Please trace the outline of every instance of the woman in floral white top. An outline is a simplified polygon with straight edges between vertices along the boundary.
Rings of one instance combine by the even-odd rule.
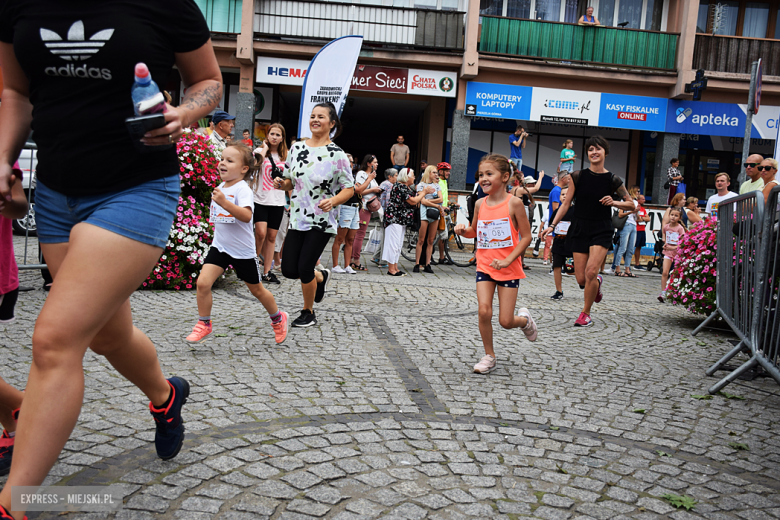
[[[274,179],[275,188],[292,192],[290,198],[290,225],[283,252],[282,273],[286,278],[301,280],[304,302],[304,308],[291,325],[298,327],[307,327],[317,323],[312,304],[323,299],[330,275],[330,270],[315,271],[314,267],[332,235],[337,231],[336,214],[332,210],[349,199],[354,193],[354,181],[346,154],[331,141],[330,134],[334,128],[336,136],[340,133],[341,125],[335,107],[330,103],[322,103],[315,106],[310,117],[311,139],[295,142],[289,153],[283,179]]]

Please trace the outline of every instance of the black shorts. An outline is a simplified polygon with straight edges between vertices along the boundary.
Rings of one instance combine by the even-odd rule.
[[[476,282],[492,282],[496,283],[499,287],[514,288],[519,288],[519,279],[507,280],[501,281],[495,280],[489,275],[483,272],[477,271],[476,274]]]
[[[574,219],[568,231],[566,242],[566,248],[573,253],[579,253],[588,254],[591,246],[599,246],[609,250],[612,244],[613,230],[611,220],[587,220],[579,219]]]
[[[558,268],[562,268],[565,266],[566,260],[567,257],[564,255],[558,254],[554,252],[552,254],[552,268],[554,269]]]
[[[551,253],[560,255],[564,257],[568,257],[572,256],[572,252],[566,245],[566,236],[562,236],[560,237],[556,236],[553,240],[551,248]]]
[[[253,220],[253,224],[260,222],[267,222],[268,229],[277,230],[280,228],[284,212],[284,206],[268,206],[255,203],[254,205]]]
[[[220,252],[216,247],[211,247],[208,252],[203,264],[210,264],[218,266],[226,270],[231,266],[235,271],[238,278],[249,284],[259,284],[262,275],[260,269],[258,258],[244,259],[236,259],[227,253]]]
[[[646,232],[647,231],[643,230],[641,231],[637,231],[635,245],[635,247],[640,248],[642,248],[646,246],[647,239],[646,238]]]

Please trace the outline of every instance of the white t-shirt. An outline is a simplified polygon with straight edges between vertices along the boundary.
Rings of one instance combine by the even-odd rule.
[[[242,222],[212,200],[210,208],[210,216],[209,221],[215,224],[215,231],[212,246],[236,259],[251,259],[256,258],[255,237],[252,219],[247,222]],[[251,189],[246,182],[242,180],[227,189],[224,182],[218,186],[228,200],[240,207],[254,208],[254,197]]]
[[[718,207],[721,202],[728,199],[739,196],[736,193],[728,191],[728,193],[722,196],[717,194],[713,195],[708,199],[706,207],[706,212],[710,214],[713,218],[717,219],[718,213]]]
[[[362,185],[368,179],[368,175],[365,171],[361,170],[355,175],[355,186]],[[363,201],[367,202],[377,197],[380,194],[374,193],[370,193],[366,194],[364,193],[363,197]],[[379,186],[375,179],[372,180],[366,189],[378,188]]]
[[[260,205],[267,206],[285,206],[285,191],[273,188],[272,167],[269,157],[267,157],[262,164],[261,178],[254,193],[254,202]],[[274,153],[272,157],[280,171],[284,172],[285,162],[280,160],[278,154]]]
[[[628,224],[632,224],[636,226],[637,222],[636,221],[636,215],[635,213],[631,213],[630,215],[629,213],[626,223]],[[638,201],[634,200],[633,201],[635,209],[638,207]]]

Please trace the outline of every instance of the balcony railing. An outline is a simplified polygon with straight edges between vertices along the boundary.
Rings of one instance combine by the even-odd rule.
[[[482,24],[479,51],[485,53],[507,55],[540,60],[556,60],[602,66],[614,66],[623,68],[674,71],[679,34],[598,26],[594,27],[563,23],[488,16],[482,16]]]
[[[463,49],[464,12],[437,11],[325,2],[314,2],[283,0],[257,0],[255,10],[254,31],[259,34],[276,37],[328,40],[351,34],[363,34],[365,42],[394,45],[457,50]]]
[[[211,32],[222,33],[241,33],[242,5],[242,0],[195,0],[196,5],[200,8],[203,13]]]
[[[754,38],[703,34],[696,34],[695,41],[693,63],[693,68],[714,71],[751,74],[751,63],[759,58],[763,58],[763,75],[780,76],[780,40],[771,40]]]

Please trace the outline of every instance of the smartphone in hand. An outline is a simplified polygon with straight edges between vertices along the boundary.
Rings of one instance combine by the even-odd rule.
[[[156,114],[138,116],[125,119],[126,126],[137,151],[143,154],[160,151],[172,148],[174,144],[155,145],[151,146],[144,144],[141,140],[147,132],[165,126],[166,123],[164,114],[158,113]]]

